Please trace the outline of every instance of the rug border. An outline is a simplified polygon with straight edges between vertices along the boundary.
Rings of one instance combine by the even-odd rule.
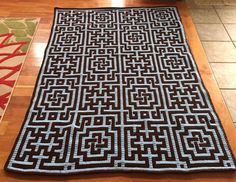
[[[66,176],[74,175],[79,174],[86,174],[94,172],[98,173],[113,172],[111,173],[126,172],[136,173],[140,172],[153,173],[157,174],[164,173],[168,173],[170,172],[183,174],[187,173],[208,172],[214,172],[218,171],[220,172],[229,171],[234,172],[236,169],[236,162],[235,157],[232,151],[231,146],[229,143],[223,126],[217,112],[216,111],[209,93],[204,83],[198,68],[198,66],[195,60],[189,45],[181,16],[179,10],[177,6],[142,6],[140,7],[109,7],[87,8],[68,8],[54,7],[54,15],[50,31],[50,35],[48,40],[47,45],[44,51],[44,54],[38,75],[34,86],[34,90],[32,95],[31,100],[26,113],[23,121],[10,153],[5,163],[4,167],[4,171],[17,173],[25,175],[31,174],[38,175],[43,175],[45,174],[51,176],[61,175]],[[223,167],[211,167],[193,168],[185,169],[167,168],[161,169],[163,168],[156,168],[156,170],[153,168],[149,169],[139,168],[132,168],[122,167],[124,168],[107,167],[103,169],[89,168],[85,168],[89,170],[84,171],[66,172],[53,172],[51,173],[46,170],[45,171],[41,170],[37,172],[33,171],[23,171],[25,170],[20,171],[8,168],[9,163],[19,139],[22,131],[26,122],[28,115],[34,99],[36,95],[37,86],[39,85],[39,78],[43,70],[43,66],[46,61],[46,53],[49,47],[50,42],[52,39],[53,30],[56,23],[56,16],[57,10],[82,10],[111,9],[109,10],[116,9],[129,9],[132,8],[136,9],[145,8],[175,8],[181,22],[180,28],[183,30],[183,34],[186,41],[187,48],[190,52],[191,57],[196,65],[196,70],[200,78],[200,81],[206,93],[209,98],[209,102],[219,121],[219,125],[221,128],[224,136],[220,136],[225,139],[227,146],[228,144],[229,151],[232,157],[233,162],[235,166],[234,168],[230,167],[231,168]]]

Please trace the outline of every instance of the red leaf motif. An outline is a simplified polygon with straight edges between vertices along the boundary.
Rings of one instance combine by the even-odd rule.
[[[10,95],[12,93],[9,92],[5,94],[0,96],[0,107],[3,109],[5,109],[7,103]]]
[[[25,54],[27,53],[22,53],[19,51],[22,47],[24,45],[28,43],[26,42],[18,42],[8,43],[13,34],[9,33],[8,34],[4,34],[0,35],[0,73],[1,71],[0,84],[8,85],[6,86],[11,87],[13,87],[16,80],[12,79],[8,79],[20,70],[22,65],[22,63],[12,66],[13,64],[12,62],[14,57],[27,55]],[[8,102],[12,89],[6,89],[4,93],[4,91],[2,91],[3,95],[0,96],[0,107],[4,110]],[[10,70],[5,74],[4,74],[6,70]],[[4,66],[3,64],[4,61]]]

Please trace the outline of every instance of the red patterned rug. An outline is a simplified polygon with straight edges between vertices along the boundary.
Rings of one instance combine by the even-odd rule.
[[[0,118],[2,118],[9,101],[12,92],[15,84],[18,77],[26,56],[35,31],[39,20],[38,18],[2,18],[0,21]]]

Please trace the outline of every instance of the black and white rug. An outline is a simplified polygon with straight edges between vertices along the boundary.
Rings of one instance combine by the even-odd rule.
[[[84,172],[113,171],[146,171],[153,172],[164,171],[168,172],[175,171],[227,170],[235,168],[235,162],[226,139],[223,129],[200,77],[186,40],[182,23],[175,7],[153,7],[146,8],[56,9],[54,23],[41,70],[38,79],[33,98],[24,123],[5,168],[8,171],[31,173],[68,174]]]

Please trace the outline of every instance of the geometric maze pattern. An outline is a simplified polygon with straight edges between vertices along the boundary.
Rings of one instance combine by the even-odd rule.
[[[235,169],[235,161],[229,147],[222,127],[201,79],[186,40],[182,23],[178,14],[176,7],[154,7],[150,8],[59,9],[55,10],[54,24],[33,98],[22,129],[6,165],[6,170],[30,173],[68,174],[92,171],[123,171],[127,170],[138,171],[183,171]]]

